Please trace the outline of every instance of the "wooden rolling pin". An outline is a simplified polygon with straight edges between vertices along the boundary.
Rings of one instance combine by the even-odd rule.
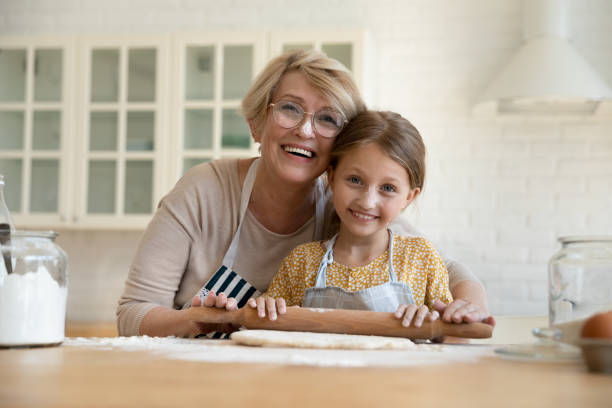
[[[278,315],[277,320],[271,322],[268,317],[262,318],[258,317],[256,310],[247,306],[240,309],[232,311],[207,307],[193,307],[189,309],[190,317],[196,321],[208,323],[228,323],[236,325],[241,325],[249,329],[256,329],[329,333],[372,335],[418,339],[430,339],[443,336],[449,336],[467,338],[488,338],[492,336],[493,327],[483,323],[466,323],[456,324],[446,323],[439,320],[432,322],[423,322],[422,327],[403,327],[393,313],[355,310],[327,309],[321,309],[294,307],[287,308],[287,313],[283,315]]]

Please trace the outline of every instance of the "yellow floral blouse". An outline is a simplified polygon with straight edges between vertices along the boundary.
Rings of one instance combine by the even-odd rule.
[[[426,304],[431,310],[434,299],[439,299],[447,304],[452,301],[445,264],[430,242],[421,237],[406,237],[394,235],[393,246],[393,260],[394,270],[399,281],[410,284],[416,305]],[[266,295],[275,298],[281,297],[285,299],[288,306],[301,305],[305,290],[315,286],[318,269],[325,252],[320,241],[303,244],[297,247],[284,259],[278,272],[267,289]],[[345,266],[334,261],[326,270],[326,285],[339,287],[352,292],[382,284],[389,280],[389,263],[388,249],[367,265],[355,267]]]

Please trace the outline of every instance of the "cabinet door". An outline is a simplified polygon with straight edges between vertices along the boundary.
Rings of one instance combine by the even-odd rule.
[[[81,173],[80,188],[75,221],[81,226],[101,228],[132,227],[143,227],[149,219],[161,194],[160,170],[163,166],[164,139],[167,101],[165,84],[168,80],[167,59],[167,46],[164,40],[146,40],[142,41],[118,39],[114,41],[107,39],[87,39],[81,46],[81,65],[84,76],[81,81],[83,88],[80,114],[82,121],[79,151]]]
[[[328,30],[316,30],[314,31],[275,31],[271,32],[271,45],[269,58],[272,58],[282,53],[293,49],[316,50],[324,52],[328,56],[336,59],[346,66],[352,73],[357,84],[363,93],[364,77],[363,51],[367,38],[366,32],[360,31],[356,31],[344,30],[340,31]]]
[[[6,175],[5,199],[18,227],[49,226],[60,226],[65,224],[70,210],[67,198],[70,188],[68,177],[70,170],[70,146],[72,142],[70,137],[71,93],[68,79],[71,75],[73,44],[66,40],[14,38],[0,40],[0,173]]]
[[[257,154],[257,145],[253,142],[248,125],[241,113],[241,102],[254,77],[260,70],[265,59],[264,42],[265,36],[261,33],[225,33],[179,36],[175,39],[175,71],[179,76],[173,97],[175,102],[173,134],[179,135],[174,146],[176,161],[173,167],[174,178],[169,181],[169,187],[190,168],[203,162],[222,157],[249,157]]]

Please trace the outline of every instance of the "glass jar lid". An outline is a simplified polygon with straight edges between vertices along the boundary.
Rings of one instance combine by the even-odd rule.
[[[612,235],[594,235],[590,236],[587,235],[583,236],[567,236],[558,238],[559,242],[563,244],[578,243],[599,242],[608,243],[612,243]]]
[[[53,240],[60,234],[56,232],[49,230],[45,231],[25,230],[17,230],[13,232],[12,231],[11,236],[16,237],[26,237],[47,238]]]

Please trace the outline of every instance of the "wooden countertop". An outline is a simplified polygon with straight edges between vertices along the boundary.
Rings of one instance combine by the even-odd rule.
[[[366,367],[358,368],[322,367],[270,364],[210,363],[165,358],[148,351],[133,351],[88,347],[63,346],[23,349],[0,349],[0,407],[156,407],[289,405],[293,408],[318,404],[326,406],[366,406],[387,407],[416,406],[479,407],[483,406],[594,407],[609,407],[612,396],[612,376],[588,373],[582,364],[531,363],[503,360],[496,357],[486,357],[475,363],[456,363],[396,368]]]
[[[115,337],[118,335],[117,326],[115,322],[70,322],[66,322],[65,333],[66,337]]]

